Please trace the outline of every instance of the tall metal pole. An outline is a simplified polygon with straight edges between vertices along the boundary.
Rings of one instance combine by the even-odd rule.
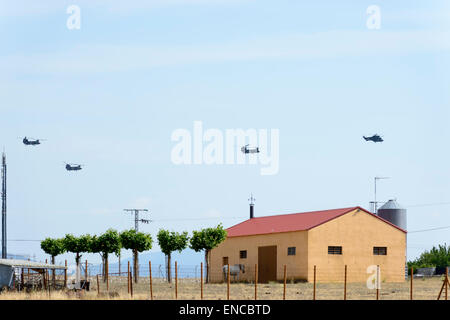
[[[376,187],[377,177],[375,177],[374,180],[375,187],[374,188],[374,214],[377,214],[377,204],[376,191]]]
[[[124,209],[125,212],[131,212],[135,214],[135,231],[138,232],[139,232],[139,222],[145,223],[149,224],[148,223],[152,221],[151,220],[145,219],[139,219],[139,212],[148,212],[148,209]]]
[[[1,172],[2,180],[2,190],[1,194],[2,202],[2,259],[7,259],[7,219],[6,215],[7,211],[6,200],[7,199],[6,194],[6,176],[7,172],[6,161],[6,157],[5,152],[3,152],[2,157],[2,168]]]
[[[374,214],[377,214],[377,191],[376,187],[377,185],[377,180],[384,179],[388,179],[391,177],[375,177],[374,180],[374,186],[375,184],[374,189]]]
[[[139,232],[139,222],[146,223],[148,224],[152,220],[144,219],[139,219],[139,211],[148,212],[148,209],[124,209],[125,212],[133,212],[135,215],[135,229],[136,233]],[[134,257],[134,274],[136,284],[138,282],[139,272],[139,262],[138,253],[137,252],[133,255]]]

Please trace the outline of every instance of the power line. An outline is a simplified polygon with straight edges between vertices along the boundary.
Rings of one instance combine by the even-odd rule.
[[[209,218],[193,218],[175,219],[165,219],[153,220],[153,222],[168,221],[190,221],[207,220],[215,220],[219,219],[223,220],[228,219],[242,219],[247,217],[227,217],[223,218],[215,217],[211,217]]]
[[[420,230],[410,231],[407,233],[415,233],[424,232],[437,230],[446,229],[450,228],[450,226],[446,226],[442,227],[439,227],[427,229]]]
[[[437,202],[439,203],[434,203],[422,204],[412,205],[406,206],[407,208],[414,207],[420,207],[433,206],[446,205],[450,205],[450,202]]]

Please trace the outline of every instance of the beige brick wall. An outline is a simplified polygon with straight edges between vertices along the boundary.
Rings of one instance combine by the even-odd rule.
[[[223,277],[222,272],[222,258],[228,256],[230,265],[239,264],[245,264],[247,273],[241,275],[240,279],[254,281],[254,267],[258,260],[258,246],[268,246],[277,245],[277,278],[282,281],[284,274],[284,263],[287,267],[287,275],[288,279],[297,278],[306,279],[307,273],[307,231],[301,231],[297,232],[275,233],[273,234],[248,236],[228,238],[216,248],[212,250],[210,255],[211,267],[211,281],[215,282],[222,281]],[[287,256],[287,247],[296,247],[296,256]],[[240,250],[247,250],[247,259],[240,259],[239,254]]]
[[[369,276],[366,269],[371,265],[380,265],[380,275],[382,281],[393,282],[404,282],[406,253],[406,234],[400,230],[376,218],[361,210],[356,210],[309,230],[308,235],[309,240],[308,245],[309,258],[308,263],[309,269],[308,280],[313,281],[313,266],[317,265],[317,281],[342,281],[344,277],[344,265],[348,265],[348,282],[355,282],[366,281]],[[328,246],[343,246],[343,255],[328,255]],[[373,255],[373,246],[387,247],[387,256]]]

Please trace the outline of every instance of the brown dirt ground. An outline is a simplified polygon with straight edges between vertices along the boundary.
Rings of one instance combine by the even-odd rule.
[[[100,295],[97,294],[97,284],[95,278],[91,279],[91,290],[80,294],[72,292],[50,291],[50,295],[45,291],[29,293],[19,292],[7,292],[0,294],[0,300],[16,299],[36,299],[40,300],[53,299],[131,299],[127,289],[127,277],[111,277],[109,290],[110,294],[106,293],[106,284],[100,280]],[[414,279],[414,300],[433,300],[437,298],[443,282],[443,278],[436,277],[423,279]],[[380,300],[406,300],[410,298],[410,282],[406,281],[402,283],[382,283],[379,293]],[[344,283],[316,283],[316,300],[343,300],[344,294]],[[200,299],[200,279],[179,279],[178,284],[178,299],[195,300]],[[313,296],[313,283],[287,283],[286,290],[286,299],[293,300],[311,300]],[[367,288],[365,283],[348,283],[347,288],[347,300],[376,300],[376,290],[371,290]],[[153,300],[166,300],[175,299],[175,282],[170,284],[162,279],[153,279]],[[269,283],[267,284],[258,284],[258,300],[281,300],[283,296],[283,283]],[[255,291],[254,283],[232,283],[230,287],[230,300],[253,300]],[[204,300],[227,300],[227,283],[218,284],[204,284]],[[138,284],[133,284],[133,299],[150,299],[150,287],[148,278],[141,278]]]

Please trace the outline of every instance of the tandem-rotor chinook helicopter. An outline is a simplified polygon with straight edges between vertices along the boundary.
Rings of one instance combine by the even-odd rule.
[[[25,145],[38,145],[42,143],[39,141],[45,141],[45,139],[31,139],[33,138],[28,139],[27,137],[24,137],[22,141]]]
[[[241,148],[241,151],[246,154],[251,153],[259,153],[260,151],[259,152],[259,147],[249,147],[249,144],[246,145]]]
[[[79,164],[71,164],[65,163],[66,165],[65,164],[65,169],[68,171],[77,171],[81,170],[83,165]]]

